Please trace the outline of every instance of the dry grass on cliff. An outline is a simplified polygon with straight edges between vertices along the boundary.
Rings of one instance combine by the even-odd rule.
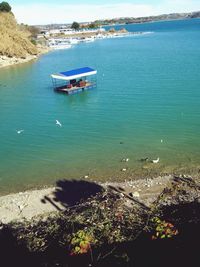
[[[12,13],[8,13],[0,12],[0,55],[4,55],[10,57],[15,57],[24,58],[28,55],[33,55],[37,54],[37,48],[33,45],[29,39],[30,34],[29,32],[25,30],[21,30],[15,19],[14,15]]]

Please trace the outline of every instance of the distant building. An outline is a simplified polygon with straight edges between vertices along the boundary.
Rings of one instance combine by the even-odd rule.
[[[38,35],[38,38],[45,37],[55,36],[61,34],[66,35],[70,35],[74,34],[78,32],[79,33],[95,33],[104,32],[105,30],[104,28],[92,29],[87,29],[87,28],[76,31],[66,26],[59,26],[59,28],[49,29],[42,29]]]

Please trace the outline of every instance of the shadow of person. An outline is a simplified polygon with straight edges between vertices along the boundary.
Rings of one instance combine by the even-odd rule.
[[[54,206],[59,211],[63,210],[62,206],[63,207],[65,208],[67,207],[71,207],[80,203],[81,202],[85,201],[89,198],[93,197],[99,193],[103,191],[103,187],[96,183],[82,180],[68,180],[64,179],[56,182],[56,188],[53,194],[45,196],[41,201],[45,204],[47,202]]]

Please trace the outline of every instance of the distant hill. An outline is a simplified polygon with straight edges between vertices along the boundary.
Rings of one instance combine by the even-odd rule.
[[[10,57],[25,58],[30,55],[37,55],[38,51],[36,46],[31,42],[30,38],[31,34],[27,27],[19,25],[17,23],[13,14],[14,13],[8,12],[0,12],[0,55],[6,56]]]
[[[179,13],[165,14],[157,16],[142,17],[136,18],[130,17],[118,18],[107,20],[98,20],[94,22],[94,23],[102,25],[121,24],[141,23],[148,22],[157,21],[168,20],[187,19],[196,18],[200,18],[200,11],[196,11],[198,12],[183,13]]]

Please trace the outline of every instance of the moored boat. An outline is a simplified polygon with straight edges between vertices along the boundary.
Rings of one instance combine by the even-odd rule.
[[[50,39],[49,42],[49,47],[53,49],[68,49],[72,47],[72,43],[71,45],[70,42],[66,39]]]
[[[97,70],[93,69],[89,67],[85,67],[83,68],[75,69],[68,71],[62,72],[55,74],[51,74],[54,89],[55,91],[62,92],[69,94],[73,94],[81,92],[90,89],[95,88],[97,84],[96,83],[96,78]]]

